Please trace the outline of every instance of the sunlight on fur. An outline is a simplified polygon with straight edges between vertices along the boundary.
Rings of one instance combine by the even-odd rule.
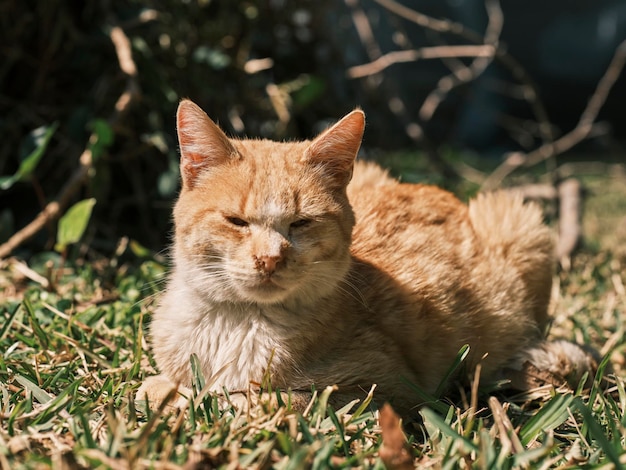
[[[554,260],[552,234],[542,222],[541,209],[503,191],[479,196],[467,206],[447,191],[431,186],[399,183],[373,163],[355,162],[365,126],[364,114],[357,109],[311,141],[281,143],[265,140],[229,139],[196,104],[186,100],[179,105],[177,117],[183,187],[175,208],[174,266],[149,328],[152,348],[161,375],[145,381],[136,396],[158,404],[176,384],[191,386],[190,356],[194,353],[212,392],[249,390],[250,384],[260,384],[268,371],[273,387],[291,391],[296,403],[308,403],[312,385],[318,390],[337,384],[336,403],[364,397],[376,383],[375,402],[389,401],[398,412],[405,415],[421,404],[407,381],[430,393],[435,392],[462,345],[471,345],[464,367],[468,373],[481,361],[482,381],[499,378],[508,370],[521,370],[528,361],[539,369],[575,371],[569,378],[573,384],[595,364],[585,350],[569,342],[548,342],[542,336],[546,326]],[[575,364],[553,364],[555,357]]]

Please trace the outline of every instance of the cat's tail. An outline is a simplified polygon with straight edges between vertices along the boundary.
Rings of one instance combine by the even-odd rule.
[[[525,255],[534,253],[538,256],[547,257],[552,263],[554,248],[553,238],[549,228],[542,223],[543,215],[539,206],[533,203],[524,203],[521,194],[503,191],[488,193],[482,193],[469,203],[469,213],[476,235],[481,238],[485,246],[503,253],[514,255],[518,253]]]
[[[555,265],[553,236],[551,230],[542,221],[543,215],[540,207],[533,203],[524,203],[522,196],[513,192],[499,191],[491,193],[480,194],[469,203],[469,215],[475,233],[487,259],[502,260],[509,268],[517,270],[520,280],[524,283],[528,298],[525,300],[533,306],[535,320],[541,329],[547,320],[547,307],[549,303],[551,292],[553,270]],[[497,261],[497,265],[502,266],[501,261]]]
[[[575,390],[586,375],[585,388],[591,385],[601,359],[598,353],[591,347],[583,346],[564,340],[542,340],[528,347],[519,353],[501,372],[501,378],[508,379],[511,388],[522,391],[529,391],[547,385],[558,386],[566,386]]]

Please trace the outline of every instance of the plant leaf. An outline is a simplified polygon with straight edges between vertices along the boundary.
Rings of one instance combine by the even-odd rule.
[[[22,161],[18,169],[14,175],[8,176],[0,177],[0,189],[5,190],[9,189],[14,183],[28,179],[32,175],[43,155],[52,137],[58,126],[56,122],[49,126],[43,126],[34,130],[30,133],[28,138],[34,143],[35,147]]]
[[[80,240],[86,229],[94,206],[96,202],[94,198],[84,200],[80,201],[71,207],[59,221],[57,233],[57,242],[54,248],[60,252],[64,251],[70,244],[76,243]]]
[[[110,124],[105,119],[95,119],[91,124],[92,131],[95,136],[95,139],[92,138],[89,145],[94,161],[100,157],[106,148],[108,148],[114,142],[114,133]]]

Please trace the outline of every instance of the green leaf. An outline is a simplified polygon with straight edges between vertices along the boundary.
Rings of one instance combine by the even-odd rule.
[[[76,243],[80,240],[86,229],[94,206],[96,201],[93,197],[79,202],[72,206],[59,221],[57,233],[57,242],[54,248],[60,252],[64,251],[70,244]]]
[[[96,119],[91,124],[93,136],[89,144],[89,149],[91,150],[94,161],[98,159],[102,154],[114,141],[114,133],[109,123],[103,119]]]
[[[133,254],[139,258],[147,258],[151,256],[151,251],[134,239],[129,241],[129,246]]]
[[[17,182],[26,180],[31,176],[43,156],[52,137],[58,126],[56,122],[49,126],[43,126],[34,130],[28,135],[28,142],[34,144],[34,148],[29,155],[24,158],[15,174],[11,176],[0,177],[0,189],[4,190],[8,189]]]
[[[302,87],[294,91],[292,98],[295,105],[303,108],[308,106],[320,98],[326,92],[326,84],[323,79],[313,76],[308,76],[308,79]]]

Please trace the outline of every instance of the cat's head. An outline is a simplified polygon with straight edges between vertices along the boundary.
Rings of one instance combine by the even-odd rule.
[[[332,291],[344,277],[350,262],[349,250],[354,217],[345,192],[364,131],[364,114],[357,109],[311,141],[282,143],[265,140],[229,139],[197,105],[186,99],[180,103],[177,116],[183,186],[175,211],[175,259],[178,270],[184,270],[189,282],[209,299],[218,301],[248,302],[266,304],[290,302],[308,303]]]

